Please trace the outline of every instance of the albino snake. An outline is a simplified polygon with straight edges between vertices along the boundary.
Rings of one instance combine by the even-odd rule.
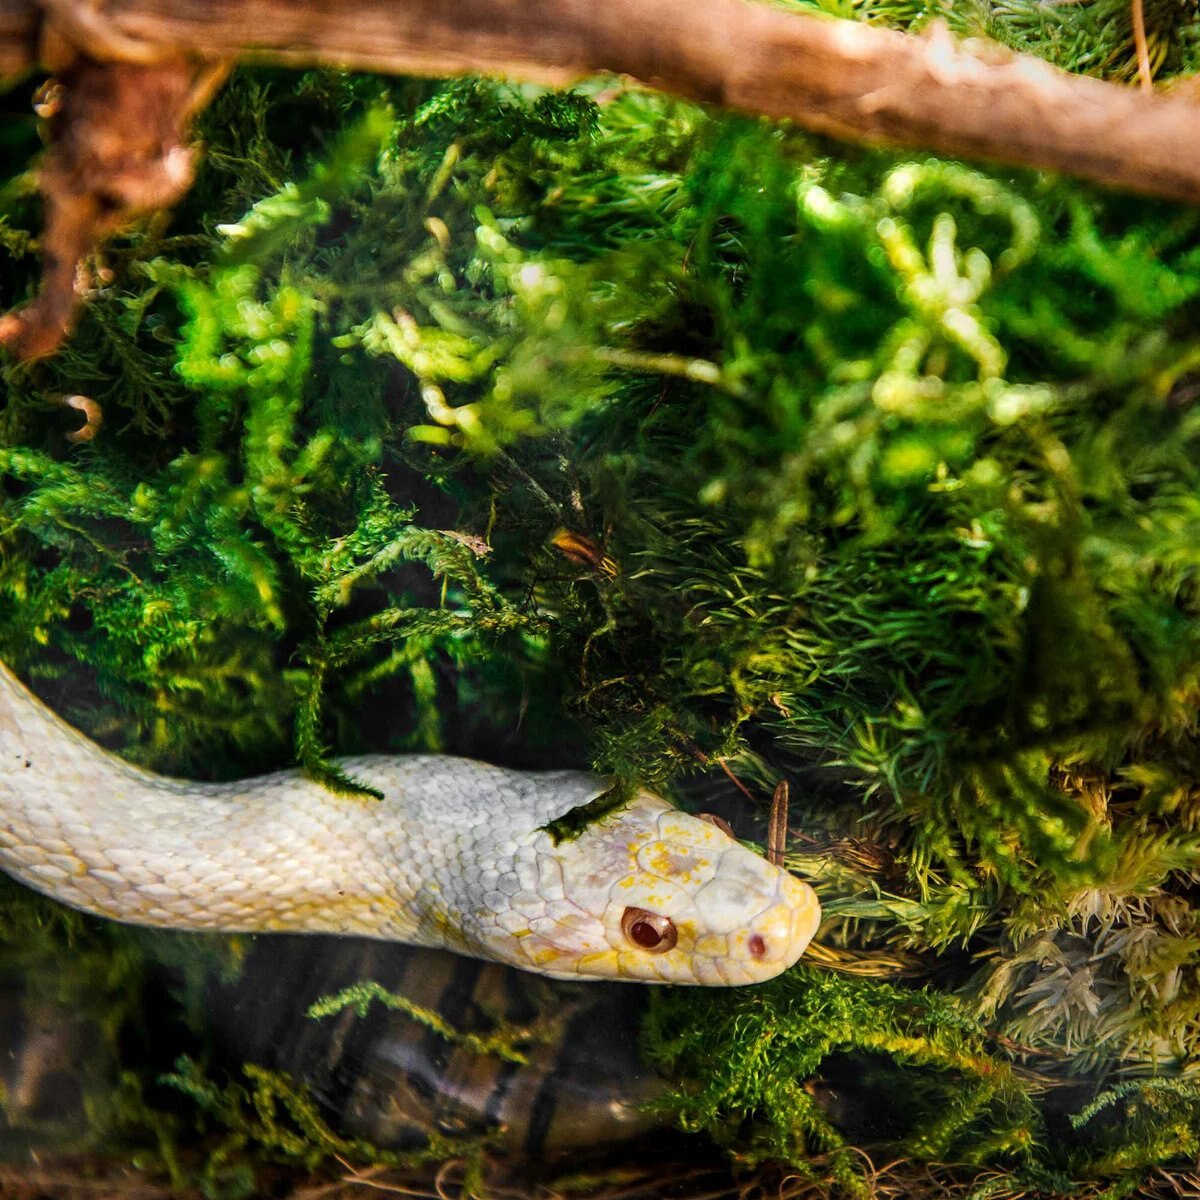
[[[0,868],[32,887],[73,907],[119,921],[180,929],[343,933],[451,949],[557,977],[637,980],[654,983],[733,985],[767,980],[795,963],[817,929],[821,910],[812,888],[742,846],[713,824],[682,813],[647,791],[558,845],[543,826],[604,791],[603,781],[583,772],[522,773],[449,756],[359,757],[341,762],[348,774],[383,793],[383,800],[337,796],[295,769],[230,784],[167,779],[130,765],[94,745],[48,710],[0,663]]]

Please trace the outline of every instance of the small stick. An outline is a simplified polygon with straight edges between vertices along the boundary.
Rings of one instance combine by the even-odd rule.
[[[1143,0],[1132,0],[1132,21],[1140,86],[1143,92],[1153,91],[1153,83],[1145,24]]]
[[[726,775],[737,788],[750,800],[754,803],[754,797],[747,787],[737,778],[729,767],[724,757],[717,757],[717,761]]]
[[[782,780],[774,790],[768,828],[766,854],[768,862],[777,867],[783,867],[786,846],[789,802],[789,787],[786,780]]]

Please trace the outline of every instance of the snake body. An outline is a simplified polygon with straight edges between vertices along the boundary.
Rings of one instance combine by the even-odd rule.
[[[343,770],[383,794],[383,800],[337,796],[296,769],[220,785],[166,778],[131,765],[95,745],[49,710],[0,663],[0,868],[30,886],[73,907],[122,922],[191,930],[342,933],[450,949],[562,978],[606,978],[689,984],[734,985],[768,979],[796,962],[816,930],[821,911],[811,887],[742,846],[721,830],[644,791],[575,838],[555,843],[546,824],[603,792],[605,781],[577,770],[527,774],[452,756],[366,756],[341,760]]]

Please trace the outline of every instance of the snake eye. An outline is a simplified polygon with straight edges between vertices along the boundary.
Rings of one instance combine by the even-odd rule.
[[[696,818],[716,827],[724,832],[731,838],[735,837],[734,831],[730,823],[724,818],[712,813],[699,813]]]
[[[677,941],[677,932],[674,924],[670,918],[652,913],[644,909],[636,907],[627,907],[624,911],[621,924],[623,933],[628,940],[640,948],[653,953],[663,953],[673,948]]]

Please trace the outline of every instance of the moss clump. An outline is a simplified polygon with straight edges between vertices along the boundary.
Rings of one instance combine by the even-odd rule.
[[[676,993],[656,994],[645,1032],[647,1050],[659,1065],[695,1080],[697,1085],[680,1091],[670,1102],[684,1128],[709,1129],[747,1161],[773,1155],[802,1168],[808,1158],[821,1154],[832,1177],[850,1192],[868,1195],[859,1157],[827,1114],[835,1105],[821,1095],[823,1069],[841,1058],[840,1073],[852,1082],[849,1097],[859,1107],[860,1133],[881,1132],[902,1143],[913,1158],[964,1163],[1028,1163],[1041,1130],[1037,1109],[1013,1069],[990,1052],[983,1028],[971,1021],[951,999],[925,990],[899,988],[880,981],[846,979],[803,966],[760,988],[709,992],[698,1000]]]
[[[465,1159],[464,1194],[477,1194],[484,1142],[437,1136],[421,1149],[402,1153],[380,1149],[360,1139],[342,1138],[324,1121],[312,1096],[286,1074],[246,1063],[243,1081],[214,1082],[194,1060],[182,1056],[160,1082],[192,1099],[198,1135],[217,1134],[219,1141],[209,1147],[193,1180],[187,1178],[178,1159],[173,1163],[179,1186],[197,1185],[207,1200],[239,1200],[259,1194],[250,1153],[311,1171],[324,1163],[353,1161],[410,1170],[426,1163],[439,1164],[452,1157]]]

